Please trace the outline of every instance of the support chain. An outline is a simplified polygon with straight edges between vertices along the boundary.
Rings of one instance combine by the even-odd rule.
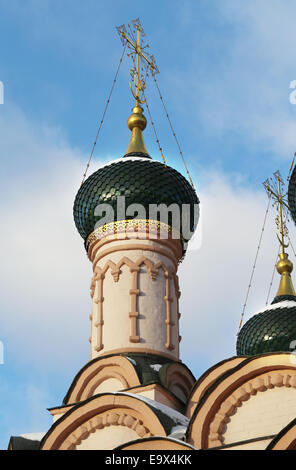
[[[125,52],[127,44],[125,44],[117,69],[112,85],[107,101],[105,107],[95,139],[86,168],[82,178],[81,187],[84,182],[87,174],[87,173],[97,142],[101,129],[104,120],[110,101],[114,88],[120,68]]]
[[[266,301],[266,307],[268,304],[270,294],[274,279],[275,272],[277,264],[278,257],[280,252],[280,247],[281,249],[280,245],[278,251],[274,265],[271,281],[269,285],[269,288]]]
[[[247,303],[253,278],[256,265],[261,244],[266,222],[271,200],[271,198],[269,195],[268,199],[268,203],[264,218],[263,226],[262,227],[258,245],[257,248],[255,259],[252,269],[251,275],[249,283],[245,300],[242,311],[241,318],[238,329],[237,335],[239,334],[243,321],[244,316]]]
[[[150,110],[146,96],[143,90],[143,98],[144,96],[146,106],[150,120],[154,133],[157,144],[162,158],[163,162],[166,168],[166,163],[165,158],[163,154],[162,147],[160,146],[160,142],[157,134],[154,122],[153,122]]]
[[[185,168],[189,180],[193,188],[194,188],[193,182],[190,175],[185,159],[175,132],[166,107],[162,96],[157,82],[156,80],[155,73],[153,76],[153,79],[157,88],[159,95],[161,101],[167,118],[172,132],[174,137]]]
[[[289,241],[289,243],[293,252],[293,253],[296,258],[296,253],[292,244],[291,240],[289,236],[289,234],[287,234],[287,237]]]

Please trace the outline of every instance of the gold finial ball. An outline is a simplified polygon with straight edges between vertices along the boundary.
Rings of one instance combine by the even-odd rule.
[[[142,131],[146,128],[147,122],[146,118],[145,117],[142,113],[143,113],[143,109],[139,106],[137,106],[133,108],[133,112],[128,119],[127,122],[129,129],[131,130],[136,127],[140,128]]]
[[[293,269],[293,263],[289,260],[287,256],[285,257],[281,257],[277,264],[277,270],[279,274],[281,274],[285,272],[291,273]]]

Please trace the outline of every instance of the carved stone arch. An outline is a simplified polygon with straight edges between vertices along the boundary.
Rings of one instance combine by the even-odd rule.
[[[165,367],[165,379],[164,386],[170,391],[178,397],[185,404],[193,387],[195,382],[195,378],[189,369],[183,364],[174,362],[170,364]],[[164,371],[161,372],[164,374]]]
[[[123,265],[127,265],[130,268],[136,267],[135,266],[136,263],[130,260],[128,257],[124,256],[117,264],[117,265],[119,268],[123,266]]]
[[[118,426],[131,429],[141,438],[155,435],[162,436],[166,435],[165,430],[154,411],[145,403],[137,398],[122,394],[104,394],[95,396],[73,407],[54,424],[42,440],[40,447],[41,450],[73,450],[92,433],[98,431],[110,426]]]
[[[296,388],[296,366],[291,363],[291,355],[288,353],[275,353],[271,354],[265,354],[247,359],[234,368],[220,376],[208,389],[206,394],[202,397],[196,407],[189,424],[186,435],[186,441],[193,445],[199,449],[205,449],[222,445],[221,434],[232,413],[246,400],[250,397],[257,394],[258,391],[262,391],[277,387],[291,387]]]
[[[65,399],[65,404],[74,403],[90,398],[97,387],[106,380],[112,378],[116,378],[122,385],[121,390],[141,385],[138,376],[132,363],[126,358],[122,356],[113,356],[105,358],[99,358],[92,361],[78,373],[73,382]]]
[[[127,265],[130,269],[135,267],[137,263],[135,263],[125,256],[126,257],[121,258],[119,262],[117,263],[116,263],[111,260],[110,259],[106,261],[103,267],[101,267],[97,264],[94,269],[94,275],[91,282],[91,290],[94,290],[95,282],[103,276],[105,276],[106,272],[110,269],[115,282],[118,282],[119,278],[121,272],[120,269],[123,265]]]
[[[189,397],[186,409],[186,415],[190,420],[198,403],[209,387],[221,376],[226,372],[235,367],[248,358],[246,356],[242,357],[237,357],[237,356],[220,362],[209,369],[202,375],[194,385]]]
[[[151,279],[154,280],[156,279],[158,273],[158,269],[157,265],[144,256],[142,256],[136,261],[136,265],[139,267],[143,264],[146,266],[148,273]]]

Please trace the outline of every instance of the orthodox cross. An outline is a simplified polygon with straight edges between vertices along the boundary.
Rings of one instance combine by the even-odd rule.
[[[274,177],[266,180],[263,184],[268,194],[273,200],[278,212],[278,214],[275,220],[279,233],[277,236],[281,246],[281,251],[284,255],[286,249],[289,245],[289,243],[285,244],[285,239],[288,235],[288,230],[286,224],[284,220],[284,214],[287,217],[290,209],[286,197],[287,193],[283,194],[284,183],[278,170],[277,172],[274,173]]]
[[[140,99],[140,93],[145,91],[146,81],[149,71],[154,75],[159,72],[153,56],[146,52],[142,52],[150,46],[148,44],[144,45],[141,36],[144,37],[145,33],[139,19],[137,19],[132,21],[133,28],[128,23],[129,35],[124,24],[116,28],[123,44],[128,46],[129,52],[128,56],[131,56],[134,65],[130,72],[133,83],[136,88],[136,93],[133,89],[131,82],[130,83],[131,91],[136,101],[136,107],[146,102]],[[142,75],[145,70],[146,76]]]

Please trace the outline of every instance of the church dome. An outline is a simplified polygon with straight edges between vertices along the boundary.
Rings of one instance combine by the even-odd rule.
[[[296,224],[296,167],[295,165],[289,181],[288,194],[288,202],[291,216],[295,224]]]
[[[275,352],[291,352],[295,347],[291,343],[296,340],[296,296],[290,295],[277,296],[272,303],[265,309],[255,315],[249,320],[245,324],[240,331],[237,340],[237,354],[250,356],[264,353]]]
[[[188,205],[190,218],[189,225],[191,233],[195,229],[197,218],[193,216],[199,201],[195,191],[188,181],[176,170],[157,161],[151,159],[148,155],[137,152],[112,162],[100,168],[85,181],[77,193],[74,204],[74,219],[78,231],[85,241],[96,228],[115,221],[132,219],[136,216],[138,218],[137,212],[131,216],[124,213],[120,214],[118,210],[118,196],[125,196],[125,209],[132,204],[140,204],[145,210],[147,220],[151,220],[149,204],[165,204],[167,207],[175,203],[181,211],[183,203]],[[104,212],[101,217],[95,214],[96,207],[102,204],[107,204],[112,207],[114,214],[110,213],[110,221]],[[174,229],[174,221],[169,211],[167,224]],[[184,219],[180,216],[177,226],[182,234]],[[157,220],[161,221],[159,212]],[[186,240],[186,234],[183,241],[187,241],[190,236]]]
[[[275,298],[271,304],[248,320],[238,334],[237,345],[237,354],[250,356],[263,353],[276,352],[287,352],[296,347],[291,348],[291,343],[296,340],[296,294],[292,283],[291,274],[293,268],[293,264],[289,259],[287,253],[283,252],[279,254],[279,260],[277,264],[277,270],[281,277],[280,285]]]

